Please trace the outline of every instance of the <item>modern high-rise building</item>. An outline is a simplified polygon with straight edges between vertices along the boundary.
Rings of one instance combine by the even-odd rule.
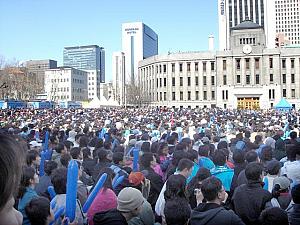
[[[40,92],[41,91],[45,91],[43,90],[44,84],[45,74],[45,70],[49,69],[53,69],[57,68],[57,61],[49,59],[45,60],[30,60],[26,62],[25,63],[26,67],[28,70],[28,72],[33,73],[37,75],[37,81],[41,88]]]
[[[125,55],[125,69],[126,83],[134,83],[137,81],[138,69],[138,62],[151,56],[158,54],[158,35],[148,26],[141,22],[136,22],[132,23],[126,23],[122,24],[122,51]]]
[[[112,66],[113,86],[114,98],[121,106],[125,105],[125,59],[125,54],[122,52],[114,52],[113,55],[112,62]]]
[[[88,99],[92,99],[97,96],[100,98],[100,83],[105,83],[105,53],[104,48],[97,45],[89,45],[85,46],[65,47],[64,49],[63,58],[63,62],[64,66],[71,67],[81,70],[88,71]]]
[[[275,5],[275,11],[273,11],[273,17],[277,18],[276,19],[276,30],[278,47],[282,46],[283,45],[299,45],[300,43],[300,22],[299,18],[300,8],[300,0],[275,0],[277,1],[273,1]],[[282,37],[282,41],[280,40]]]

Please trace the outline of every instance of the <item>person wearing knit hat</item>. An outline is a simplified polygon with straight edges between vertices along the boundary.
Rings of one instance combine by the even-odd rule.
[[[93,219],[94,225],[128,225],[128,221],[134,217],[138,216],[142,208],[143,202],[144,204],[144,199],[140,191],[134,188],[130,187],[125,187],[127,188],[122,189],[117,198],[117,209],[110,210],[105,212],[100,212],[95,214]]]

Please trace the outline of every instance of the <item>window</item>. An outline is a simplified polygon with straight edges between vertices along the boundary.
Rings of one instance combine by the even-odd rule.
[[[246,84],[249,85],[250,83],[250,75],[246,75]]]
[[[213,75],[211,78],[211,85],[215,85],[215,77]]]
[[[183,92],[180,92],[180,99],[182,102],[183,98]]]
[[[295,65],[295,59],[291,59],[291,68],[294,69]]]
[[[236,59],[236,69],[239,70],[240,70],[240,59]]]
[[[255,69],[259,69],[259,58],[255,58]]]
[[[175,77],[172,77],[172,86],[175,86]]]
[[[270,74],[270,83],[273,83],[274,81],[274,79],[273,74]]]
[[[226,60],[223,60],[223,71],[226,71]]]
[[[181,62],[179,65],[179,71],[182,72],[183,68],[183,64]]]
[[[183,86],[183,77],[180,77],[180,86]]]
[[[160,101],[162,101],[162,92],[160,92]]]
[[[207,100],[207,91],[203,91],[203,100]]]
[[[269,58],[269,68],[272,69],[273,67],[273,58]]]
[[[295,74],[291,74],[291,83],[293,83],[294,85],[295,81]]]
[[[189,90],[187,94],[188,94],[188,100],[191,100],[191,92]]]
[[[282,68],[285,69],[286,67],[286,60],[284,59],[282,59]]]
[[[228,100],[228,90],[226,90],[226,100]]]
[[[203,62],[203,72],[206,72],[206,62]]]
[[[215,91],[213,91],[212,90],[211,95],[212,100],[215,100]]]
[[[214,64],[215,66],[214,62],[211,62],[211,71],[214,71],[215,69],[215,67]]]
[[[222,98],[224,101],[225,97],[225,91],[223,89],[222,94]]]
[[[162,87],[162,78],[160,78],[160,87]]]
[[[166,64],[164,64],[163,67],[163,73],[166,73]]]
[[[255,81],[256,79],[256,84],[259,84],[260,82],[260,78],[259,74],[256,74],[256,78]]]
[[[157,77],[156,82],[157,85],[156,85],[158,89],[159,84],[159,81]]]
[[[240,75],[236,75],[238,76],[235,78],[237,78],[237,82],[238,84],[241,83]]]
[[[295,98],[295,89],[291,89],[291,97],[294,98]]]
[[[227,85],[227,76],[225,75],[223,75],[223,85]]]
[[[282,80],[283,84],[286,84],[286,74],[282,74]]]
[[[249,70],[250,68],[250,59],[246,59],[246,69]]]
[[[175,97],[176,96],[174,91],[173,93],[172,91],[172,100],[175,101],[176,100]]]
[[[195,94],[195,100],[199,100],[199,91],[196,91]]]
[[[198,62],[195,62],[195,71],[199,72],[198,71]]]
[[[195,78],[195,85],[198,86],[199,84],[199,79],[197,75]]]
[[[286,89],[283,89],[283,97],[286,97]],[[270,91],[269,93],[269,98],[270,96]]]
[[[188,86],[191,86],[191,77],[188,77]]]
[[[172,63],[172,71],[174,74],[175,70],[175,63]]]
[[[190,72],[190,63],[187,63],[187,71]]]
[[[168,100],[167,99],[167,94],[168,93],[164,92],[164,101]]]
[[[168,79],[164,78],[164,87],[168,86],[167,85],[167,80]]]
[[[159,65],[159,73],[162,73],[162,67],[163,66]]]
[[[206,76],[203,76],[203,84],[204,86],[207,85],[207,81]]]

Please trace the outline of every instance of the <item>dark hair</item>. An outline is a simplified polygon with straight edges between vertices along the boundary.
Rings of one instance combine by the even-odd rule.
[[[46,225],[47,223],[47,217],[51,215],[50,210],[50,202],[47,198],[43,197],[35,197],[29,202],[25,208],[25,211],[27,216],[29,220],[31,225]]]
[[[251,132],[249,130],[245,130],[244,135],[246,138],[250,138],[251,136]]]
[[[182,225],[186,224],[189,219],[191,214],[191,210],[189,205],[187,201],[183,198],[176,197],[166,201],[164,209],[165,218],[167,225]]]
[[[268,146],[266,146],[262,148],[261,155],[261,160],[264,161],[268,161],[272,160],[273,156],[273,152],[272,147]]]
[[[250,180],[253,181],[260,181],[260,177],[263,172],[263,168],[264,169],[262,164],[260,163],[254,162],[252,162],[248,164],[245,169],[245,174],[248,181]]]
[[[277,175],[279,172],[281,168],[281,163],[279,161],[275,160],[271,160],[267,165],[266,170],[266,172],[270,174],[271,175]]]
[[[262,211],[260,216],[259,219],[261,225],[289,225],[288,217],[287,212],[282,209],[279,207],[270,207],[272,208],[268,208]]]
[[[45,161],[45,163],[44,170],[47,175],[50,176],[53,170],[57,168],[58,164],[54,161]]]
[[[198,160],[198,155],[197,151],[196,151],[192,149],[187,151],[188,159],[192,160],[190,161]]]
[[[178,171],[183,171],[184,169],[188,169],[188,170],[192,168],[194,165],[194,164],[191,160],[184,158],[180,160],[177,167]]]
[[[67,176],[67,168],[62,167],[62,168],[55,169],[52,173],[51,178],[51,183],[52,183],[56,194],[66,194]]]
[[[213,156],[213,161],[215,165],[220,166],[224,166],[226,162],[226,156],[224,152],[220,150],[218,150],[218,152],[217,150]]]
[[[73,147],[72,149],[71,147],[70,154],[73,159],[78,159],[78,157],[79,157],[81,152],[81,148],[79,147]]]
[[[151,164],[151,161],[153,161],[153,158],[154,154],[150,152],[144,152],[142,156],[141,156],[139,160],[142,168],[150,168]]]
[[[168,179],[166,183],[166,189],[164,195],[164,197],[166,201],[170,199],[172,199],[176,197],[186,198],[185,187],[186,189],[186,178],[183,176],[179,174],[177,175],[171,175]]]
[[[39,155],[39,153],[35,150],[31,150],[27,152],[26,158],[26,162],[28,166],[31,166],[32,162],[36,160],[36,159]]]
[[[291,139],[296,139],[297,137],[297,133],[294,131],[292,131],[289,136],[290,136]]]
[[[17,183],[19,183],[22,171],[22,166],[21,166],[24,162],[24,153],[23,149],[19,143],[10,136],[5,136],[7,135],[0,134],[0,189],[0,211],[1,211],[18,187]]]
[[[71,159],[72,159],[70,155],[71,154],[66,153],[68,154],[63,154],[60,159],[60,161],[63,167],[64,166],[66,169],[68,166],[68,164]]]
[[[150,152],[150,143],[148,142],[143,142],[141,146],[141,151],[144,152]]]
[[[62,151],[63,149],[64,151],[65,144],[63,143],[58,143],[54,149],[56,152],[60,154]]]
[[[174,135],[172,135],[167,138],[167,143],[170,144],[174,145],[176,140]]]
[[[105,141],[103,144],[103,148],[107,150],[110,150],[112,146],[112,143],[109,141]]]
[[[256,161],[258,157],[258,155],[256,151],[252,150],[250,151],[248,151],[245,156],[245,160],[249,163],[253,162],[257,162]]]
[[[80,148],[87,147],[89,142],[89,138],[86,136],[81,136],[81,137],[79,141],[79,146]]]
[[[34,179],[35,172],[34,168],[28,166],[24,166],[22,169],[22,173],[21,180],[19,188],[18,197],[19,198],[21,199],[26,191],[26,188],[29,187],[31,178],[32,179]]]
[[[157,152],[158,156],[162,156],[163,154],[163,150],[164,148],[168,148],[168,144],[164,142],[162,142],[159,144],[158,151]]]
[[[208,157],[209,155],[210,149],[208,145],[201,145],[203,146],[199,146],[199,148],[198,152],[199,156],[201,156]]]
[[[107,161],[107,157],[109,153],[108,151],[103,148],[100,149],[96,151],[98,151],[97,156],[98,154],[98,160],[101,162],[106,162]]]
[[[237,150],[236,149],[233,153],[233,160],[235,164],[240,164],[245,162],[245,151]]]
[[[152,143],[150,149],[151,152],[154,153],[158,153],[158,151],[160,144],[160,143],[156,141]]]
[[[203,195],[204,199],[208,200],[206,201],[211,201],[216,199],[218,195],[218,194],[222,189],[222,182],[217,178],[213,176],[211,176],[202,181],[201,191]]]
[[[63,143],[65,147],[69,150],[74,146],[73,142],[67,140],[66,139]]]
[[[218,143],[217,148],[218,149],[222,149],[226,148],[227,150],[228,146],[228,143],[226,141],[222,141]]]
[[[291,195],[294,203],[296,204],[300,204],[300,184],[298,184],[294,186],[291,191]]]
[[[118,164],[123,161],[124,157],[124,153],[120,152],[114,152],[112,157],[113,163]]]
[[[83,155],[83,159],[85,159],[89,158],[90,155],[91,157],[91,152],[89,148],[84,148],[82,149]]]

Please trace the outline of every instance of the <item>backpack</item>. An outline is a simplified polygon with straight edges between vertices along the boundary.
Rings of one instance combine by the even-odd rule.
[[[241,150],[241,151],[245,150],[246,146],[246,145],[245,141],[238,141],[235,146],[236,150]]]

